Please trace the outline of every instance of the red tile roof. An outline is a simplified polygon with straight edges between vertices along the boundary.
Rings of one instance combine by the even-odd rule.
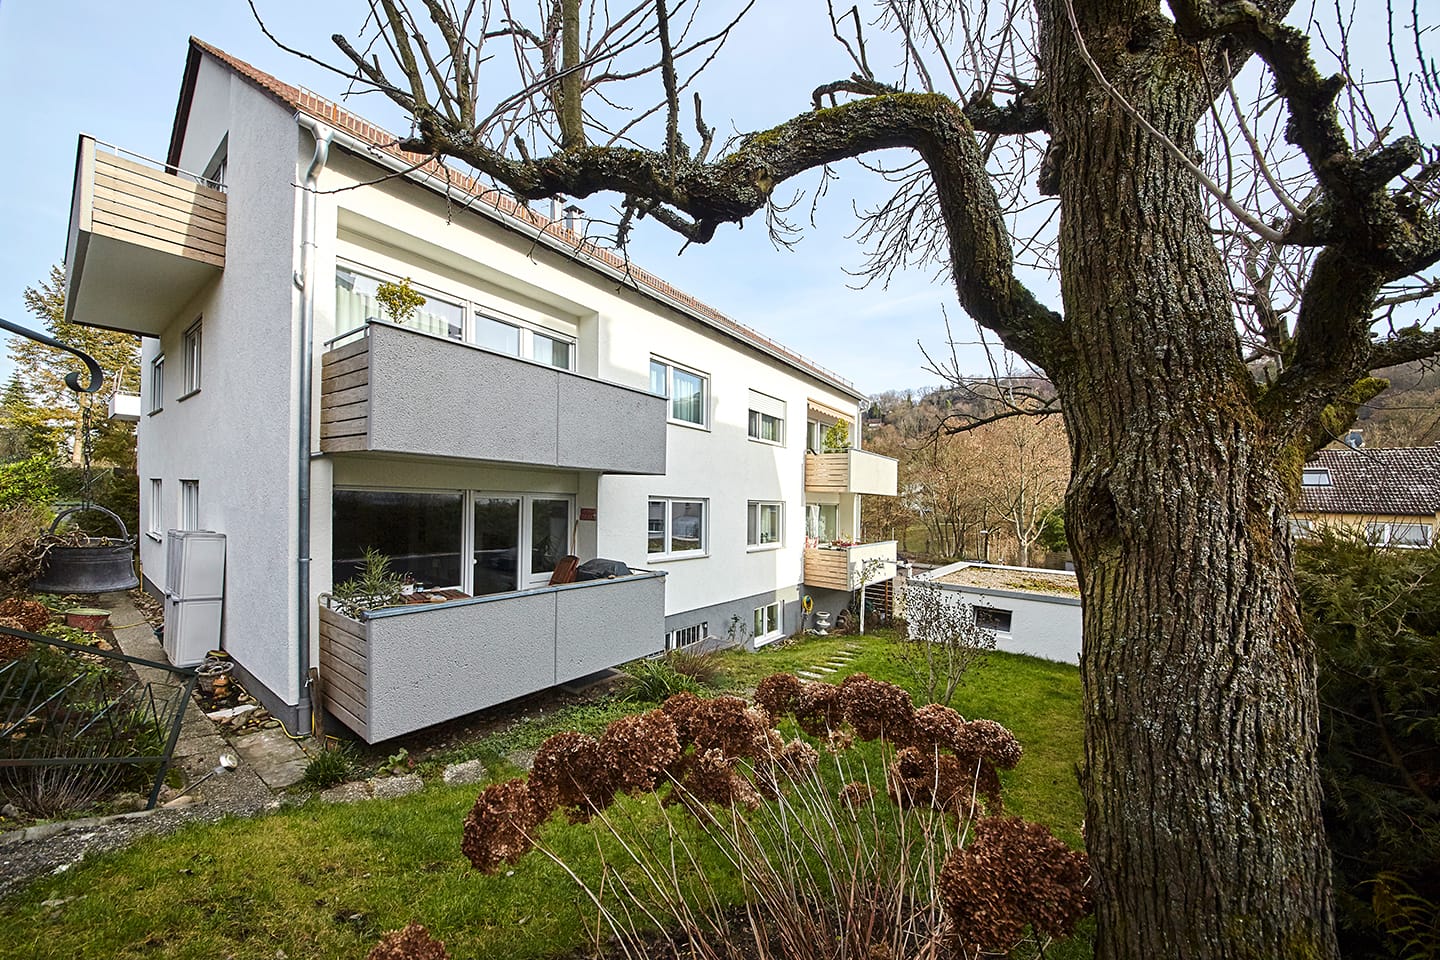
[[[512,197],[438,161],[399,149],[398,137],[310,91],[289,84],[197,38],[191,36],[189,58],[171,143],[169,163],[177,164],[198,64],[197,52],[208,54],[290,109],[306,113],[442,181],[447,188],[475,197],[474,208],[484,204],[499,214],[500,223],[515,219],[538,229],[568,250],[561,250],[582,263],[587,259],[618,271],[640,291],[658,295],[734,337],[779,357],[785,362],[857,398],[864,399],[851,382],[678,289],[645,269],[540,215]],[[425,185],[440,189],[435,180],[427,180]]]
[[[1327,449],[1317,452],[1306,464],[1307,469],[1323,468],[1329,471],[1330,485],[1302,486],[1296,510],[1303,512],[1374,515],[1434,516],[1440,509],[1440,445],[1435,446],[1381,449]]]

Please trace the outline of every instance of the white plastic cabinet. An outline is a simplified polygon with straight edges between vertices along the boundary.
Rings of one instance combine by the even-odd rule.
[[[225,564],[225,536],[214,532],[170,530],[167,534],[167,551],[165,600],[164,646],[168,659],[176,666],[194,666],[203,661],[208,651],[220,646]]]

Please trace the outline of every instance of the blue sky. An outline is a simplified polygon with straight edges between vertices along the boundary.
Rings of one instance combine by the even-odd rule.
[[[12,136],[0,158],[0,317],[35,327],[23,308],[22,289],[38,282],[64,257],[77,134],[84,132],[153,158],[166,151],[189,37],[193,34],[290,82],[337,100],[344,93],[343,80],[276,48],[259,30],[243,0],[125,3],[84,0],[0,0],[0,121]],[[937,382],[923,371],[918,339],[934,350],[945,340],[941,304],[957,322],[956,339],[974,341],[974,329],[959,311],[952,288],[916,271],[899,279],[888,289],[856,291],[846,269],[861,265],[861,249],[845,236],[855,224],[851,200],[873,201],[881,196],[877,177],[851,167],[818,207],[816,221],[793,252],[775,251],[760,220],[726,230],[713,242],[678,255],[679,239],[652,224],[643,224],[632,242],[632,258],[679,287],[847,377],[867,393]],[[824,3],[809,1],[760,8],[732,40],[711,77],[701,85],[707,121],[724,131],[765,126],[806,109],[810,88],[849,73],[825,30]],[[303,4],[257,0],[267,24],[288,43],[333,60],[330,33],[354,34],[364,6],[356,0],[308,0]],[[350,109],[394,129],[396,113],[375,97],[349,102]],[[966,347],[966,369],[984,370],[980,350]],[[9,361],[0,356],[0,383],[10,375]],[[800,36],[814,38],[811,46],[794,42]],[[796,213],[807,222],[808,202]],[[608,215],[602,204],[588,212]]]

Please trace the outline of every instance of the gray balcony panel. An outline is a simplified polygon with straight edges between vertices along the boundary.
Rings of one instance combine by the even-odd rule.
[[[664,579],[658,577],[634,582],[623,589],[561,591],[557,595],[556,683],[564,683],[609,667],[663,650],[664,618]]]
[[[642,391],[612,384],[386,323],[371,322],[367,328],[365,359],[343,347],[327,354],[321,373],[326,406],[321,448],[328,452],[377,451],[617,473],[663,474],[665,469],[665,400]],[[365,396],[333,412],[328,398],[347,399],[342,393]]]
[[[352,621],[322,608],[320,665],[329,675],[325,705],[369,742],[379,742],[489,707],[662,649],[664,620],[664,574],[643,571],[630,577],[551,587],[437,604],[374,610],[364,622]]]

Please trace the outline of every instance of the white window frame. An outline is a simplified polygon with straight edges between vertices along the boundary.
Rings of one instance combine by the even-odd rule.
[[[474,525],[476,501],[482,499],[514,499],[520,501],[520,529],[517,544],[517,561],[516,592],[548,584],[554,571],[536,573],[530,570],[530,553],[533,542],[533,525],[531,521],[531,505],[534,500],[556,500],[567,502],[569,514],[566,549],[560,556],[574,554],[576,545],[576,498],[574,494],[512,491],[395,486],[375,487],[341,484],[334,489],[363,493],[385,493],[461,495],[461,527],[459,541],[461,581],[457,584],[443,586],[436,589],[453,588],[474,596],[474,560],[475,544]]]
[[[197,318],[184,332],[182,340],[182,353],[184,370],[183,391],[178,400],[183,400],[200,391],[202,379],[203,347],[203,318]]]
[[[147,395],[147,413],[152,414],[160,413],[163,408],[164,394],[164,377],[165,357],[164,353],[159,353],[151,361],[150,366],[149,391]]]
[[[710,403],[711,399],[711,380],[707,373],[685,365],[676,363],[663,357],[652,355],[650,361],[652,365],[659,365],[665,368],[665,382],[663,396],[670,400],[667,404],[667,422],[696,429],[709,430],[711,421]],[[701,423],[675,417],[673,380],[676,369],[701,380]]]
[[[1417,520],[1415,521],[1373,521],[1364,523],[1365,536],[1368,541],[1379,546],[1400,549],[1426,549],[1434,540],[1434,528],[1432,524]],[[1425,538],[1424,542],[1398,542],[1394,540],[1395,532],[1398,527],[1419,527]]]
[[[749,408],[747,414],[747,436],[751,441],[782,447],[786,445],[786,416],[787,410],[785,401],[754,390],[749,390]],[[757,424],[762,427],[766,419],[773,420],[777,425],[778,439],[772,439],[762,436],[763,430],[757,433]]]
[[[755,608],[752,614],[752,641],[758,645],[777,639],[783,635],[783,611],[780,601],[776,600],[768,604]]]
[[[649,497],[647,501],[647,525],[646,538],[647,560],[654,561],[681,560],[708,557],[710,545],[709,525],[710,521],[709,500],[704,498],[684,497]],[[701,505],[700,548],[696,550],[674,552],[672,538],[673,505],[678,503],[697,503]],[[649,541],[650,533],[648,528],[650,504],[661,503],[665,505],[663,520],[662,538],[665,545],[665,551],[658,553],[649,552]]]
[[[1333,485],[1333,480],[1329,469],[1318,467],[1303,467],[1302,472],[1302,487],[1328,487]]]
[[[534,362],[546,367],[574,372],[576,368],[578,351],[576,338],[565,333],[515,318],[488,307],[472,305],[467,315],[470,328],[467,332],[466,341],[481,349]],[[515,328],[517,332],[518,353],[513,354],[477,342],[478,330],[478,321],[482,319]],[[537,335],[568,344],[569,348],[569,366],[561,367],[536,359],[534,355],[534,342]]]
[[[779,549],[783,547],[784,539],[784,504],[780,501],[752,501],[747,502],[746,524],[747,528],[747,550],[753,552]],[[761,509],[772,506],[777,514],[776,539],[770,543],[759,539],[761,528],[760,519]]]
[[[198,479],[181,479],[179,483],[180,487],[180,493],[177,504],[178,510],[178,529],[185,530],[200,530],[200,492]]]
[[[680,649],[697,643],[706,638],[708,634],[708,621],[665,632],[665,650],[668,651]]]
[[[154,540],[159,541],[163,539],[162,519],[163,515],[163,486],[161,478],[151,478],[149,491],[147,523],[147,536]]]

